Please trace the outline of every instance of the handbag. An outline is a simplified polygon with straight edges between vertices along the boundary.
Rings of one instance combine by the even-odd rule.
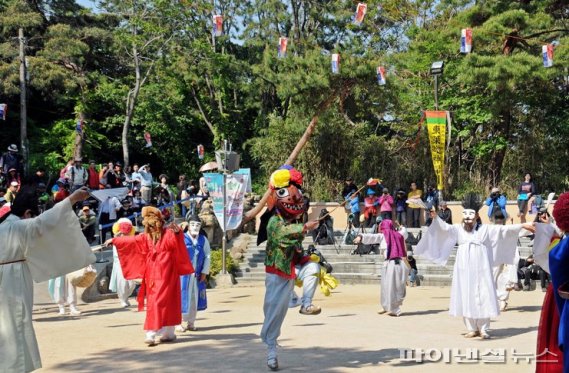
[[[87,288],[93,284],[97,276],[97,271],[91,264],[86,267],[78,270],[68,274],[70,283],[76,287]]]

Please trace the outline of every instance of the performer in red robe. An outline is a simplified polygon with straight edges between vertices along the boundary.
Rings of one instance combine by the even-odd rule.
[[[143,278],[137,297],[139,311],[143,310],[145,297],[147,302],[146,311],[146,318],[144,326],[146,333],[145,343],[151,346],[156,344],[155,340],[158,335],[161,342],[169,342],[177,339],[173,328],[181,323],[181,301],[180,276],[193,273],[194,269],[191,263],[185,246],[183,233],[175,224],[168,228],[164,227],[164,220],[159,210],[153,207],[143,207],[142,213],[145,232],[137,236],[130,236],[116,237],[105,242],[107,245],[112,244],[116,247],[124,276],[127,280]]]

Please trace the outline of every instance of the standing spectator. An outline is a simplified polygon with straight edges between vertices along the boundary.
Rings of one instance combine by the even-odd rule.
[[[0,158],[0,173],[7,174],[11,168],[17,169],[18,173],[23,173],[23,161],[22,157],[18,153],[18,147],[14,144],[12,144],[7,148],[8,152],[4,153]]]
[[[447,203],[446,201],[441,201],[440,204],[440,208],[438,211],[438,216],[446,223],[452,225],[452,211],[448,208]]]
[[[100,182],[99,177],[99,173],[96,169],[96,163],[94,160],[90,160],[89,164],[88,173],[88,187],[92,190],[98,190]]]
[[[368,188],[367,192],[367,196],[364,200],[364,215],[365,219],[364,228],[370,228],[376,223],[376,219],[378,215],[378,210],[377,206],[379,205],[379,198],[375,195],[375,191],[371,188]]]
[[[124,181],[123,185],[125,186],[131,191],[133,186],[132,183],[131,177],[132,177],[133,170],[131,166],[129,164],[126,168],[125,166],[124,175]]]
[[[107,177],[110,170],[109,164],[104,164],[99,172],[99,189],[106,189],[110,187],[107,182]]]
[[[438,211],[439,203],[437,190],[432,186],[428,186],[426,195],[425,196],[425,204],[427,208],[425,212],[425,222],[428,222],[427,221],[430,216],[430,211]]]
[[[203,198],[201,199],[205,199],[209,198],[209,190],[207,186],[206,180],[204,176],[201,176],[199,180],[199,188],[198,195],[199,195]]]
[[[345,184],[342,193],[342,197],[345,199],[347,199],[348,194],[358,191],[358,187],[354,184],[353,180],[351,177],[347,177],[345,180]]]
[[[407,224],[406,217],[406,212],[407,206],[406,202],[407,200],[405,191],[401,189],[399,189],[396,194],[395,202],[396,210],[396,218],[397,222],[401,225],[405,225]]]
[[[4,197],[6,201],[6,202],[11,204],[14,200],[18,192],[19,185],[16,181],[12,181],[9,186],[7,191]]]
[[[82,231],[83,234],[89,243],[90,244],[95,241],[95,230],[96,218],[95,214],[91,210],[87,203],[82,208],[79,218],[79,220]]]
[[[494,187],[485,202],[488,207],[488,216],[492,223],[497,224],[504,224],[507,219],[508,215],[506,209],[507,200],[505,195],[501,193],[500,188]]]
[[[359,228],[360,224],[360,209],[359,198],[357,190],[348,194],[346,198],[348,199],[348,203],[350,210],[350,214],[348,218],[348,224],[351,222],[355,228]],[[350,218],[351,216],[351,220],[350,222]]]
[[[145,204],[150,204],[152,200],[152,182],[153,184],[152,176],[149,163],[140,167],[139,172],[142,178],[141,185],[141,191],[142,199],[147,203]]]
[[[382,192],[382,196],[379,198],[380,210],[380,214],[382,218],[382,220],[387,219],[392,220],[392,213],[393,209],[394,201],[393,197],[389,194],[389,192],[388,188],[384,188]]]
[[[73,166],[69,167],[65,174],[65,178],[69,180],[70,188],[71,192],[72,192],[86,185],[87,180],[88,176],[88,172],[82,166],[82,162],[81,158],[76,158]]]
[[[410,221],[410,226],[414,228],[419,228],[420,224],[421,206],[417,204],[412,202],[408,202],[408,213]],[[410,191],[408,194],[408,200],[413,200],[411,199],[420,200],[422,197],[422,190],[418,189],[416,183],[412,182],[410,185]]]
[[[107,178],[107,184],[112,188],[119,188],[124,187],[124,183],[126,179],[124,174],[122,171],[122,165],[120,162],[116,162],[113,169],[108,173]]]
[[[522,224],[526,222],[526,216],[528,208],[528,201],[532,196],[536,194],[536,187],[532,180],[532,177],[530,173],[527,173],[524,178],[524,181],[519,185],[518,190],[518,197],[517,199],[519,211],[518,215]]]
[[[114,223],[117,219],[117,215],[120,210],[122,206],[120,202],[116,197],[112,196],[107,198],[106,200],[101,203],[99,223],[104,226],[100,232],[101,238],[101,242],[105,242],[107,232],[111,232],[112,223]]]
[[[183,191],[187,188],[189,184],[187,180],[186,181],[186,176],[182,174],[183,175],[179,175],[179,180],[177,184],[176,185],[177,189],[176,200],[179,200],[178,201],[182,199],[182,191]],[[186,208],[182,203],[178,203],[178,205],[181,215],[181,217],[185,219],[186,213]]]
[[[142,181],[142,177],[139,171],[139,166],[136,162],[133,166],[133,171],[130,177],[130,181],[132,184],[132,189],[133,191],[140,190]]]
[[[65,166],[60,170],[59,176],[60,180],[61,178],[65,178],[67,176],[65,176],[68,169],[74,165],[74,158],[70,158]]]

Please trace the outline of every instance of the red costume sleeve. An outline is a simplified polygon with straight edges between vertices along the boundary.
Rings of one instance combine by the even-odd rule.
[[[139,279],[144,276],[148,251],[148,243],[146,234],[141,234],[136,236],[125,236],[113,238],[113,243],[117,249],[119,259],[124,277],[128,280]]]
[[[187,249],[184,240],[183,232],[175,233],[170,229],[167,229],[165,238],[169,240],[169,244],[170,244],[174,251],[174,257],[176,261],[176,268],[178,272],[178,275],[186,275],[194,273],[195,271],[191,263]]]

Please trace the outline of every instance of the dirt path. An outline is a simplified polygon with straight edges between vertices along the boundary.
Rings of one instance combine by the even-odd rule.
[[[477,339],[471,340],[463,338],[464,328],[461,319],[450,317],[447,313],[450,289],[429,287],[409,288],[401,317],[397,318],[377,314],[379,291],[377,286],[360,285],[356,286],[340,286],[332,296],[326,299],[318,292],[315,303],[323,307],[322,315],[315,316],[300,315],[297,308],[289,310],[279,343],[282,347],[279,358],[282,371],[343,372],[357,371],[368,372],[475,372],[483,369],[488,372],[533,372],[535,367],[521,359],[516,365],[512,351],[535,355],[535,344],[543,294],[539,291],[513,293],[510,300],[510,309],[492,323],[492,339],[484,341]],[[264,288],[260,286],[210,290],[208,294],[209,310],[200,313],[197,321],[198,331],[181,334],[176,342],[149,348],[143,344],[144,334],[142,330],[144,314],[131,309],[120,309],[117,299],[80,305],[83,314],[80,318],[60,317],[55,311],[55,307],[45,303],[37,303],[34,320],[44,367],[38,372],[222,372],[265,372],[265,349],[258,337],[263,319],[262,308]],[[504,363],[458,363],[449,349],[460,349],[464,355],[467,348],[482,354],[488,349],[504,349]],[[444,363],[444,357],[437,363],[426,360],[422,363],[402,360],[400,349],[429,349],[432,357],[448,352],[452,363]]]

